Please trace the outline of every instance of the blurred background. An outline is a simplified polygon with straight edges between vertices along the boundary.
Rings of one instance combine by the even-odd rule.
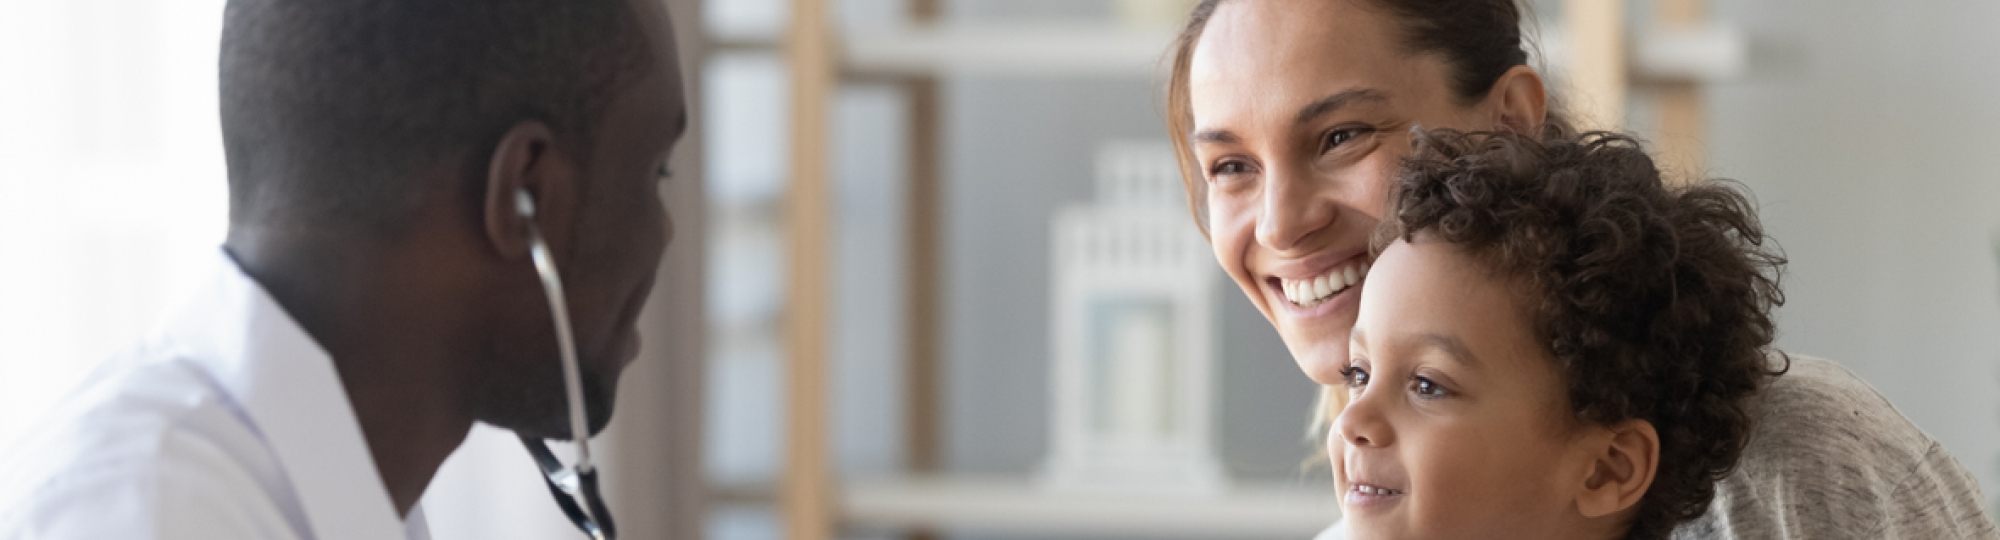
[[[1092,305],[1088,263],[1061,253],[1072,216],[1184,214],[1173,183],[1161,112],[1166,46],[1191,3],[1183,0],[670,0],[697,122],[674,158],[675,180],[665,194],[679,228],[645,321],[645,357],[628,371],[605,449],[610,496],[627,538],[791,539],[852,538],[1305,538],[1337,516],[1304,431],[1314,392],[1263,319],[1218,272],[1187,274],[1206,295],[1163,302],[1165,317],[1196,321],[1207,346],[1150,348],[1158,327],[1113,325],[1117,339],[1095,339]],[[2000,75],[1985,52],[2000,50],[2000,3],[1890,1],[1539,0],[1532,4],[1540,59],[1578,113],[1640,133],[1675,169],[1742,180],[1756,194],[1766,224],[1790,257],[1779,343],[1787,351],[1831,358],[1858,373],[1971,469],[1992,497],[2000,487],[2000,181],[1992,156],[2000,143]],[[9,446],[100,360],[147,330],[222,240],[227,208],[214,81],[222,0],[0,0],[0,450]],[[480,427],[440,473],[423,502],[438,538],[574,538],[509,435]],[[1126,482],[1100,468],[1157,459],[1166,482]],[[1163,243],[1201,241],[1191,221],[1156,228]],[[1120,442],[1167,441],[1182,454],[1142,456]],[[1124,359],[1154,357],[1165,366],[1132,372]],[[1107,374],[1144,373],[1149,387]]]

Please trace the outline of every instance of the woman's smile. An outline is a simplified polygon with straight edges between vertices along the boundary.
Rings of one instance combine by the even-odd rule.
[[[1239,280],[1284,339],[1305,374],[1323,384],[1338,384],[1337,369],[1346,358],[1348,332],[1355,318],[1373,261],[1364,247],[1319,250],[1317,254],[1293,258],[1252,243],[1239,268]]]
[[[1290,308],[1287,312],[1296,318],[1309,318],[1322,312],[1316,308],[1329,307],[1337,296],[1352,291],[1356,292],[1370,268],[1370,263],[1362,257],[1355,257],[1320,271],[1300,277],[1288,277],[1274,274],[1266,278],[1266,285],[1281,298],[1281,303]]]

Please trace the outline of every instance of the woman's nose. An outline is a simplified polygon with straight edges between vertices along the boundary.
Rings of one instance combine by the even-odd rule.
[[[1324,197],[1312,175],[1273,168],[1266,180],[1267,186],[1263,193],[1261,218],[1256,225],[1256,237],[1259,244],[1276,251],[1290,251],[1306,246],[1306,240],[1316,232],[1331,225],[1337,213],[1336,204]]]

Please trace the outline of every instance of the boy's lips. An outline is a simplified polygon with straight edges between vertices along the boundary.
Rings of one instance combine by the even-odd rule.
[[[1402,490],[1365,483],[1353,483],[1348,491],[1365,495],[1384,496],[1401,495],[1406,493]]]
[[[1384,488],[1384,486],[1376,486],[1376,484],[1354,484],[1353,488],[1348,488],[1348,492],[1354,492],[1354,494],[1364,494],[1364,496],[1400,496],[1400,494],[1404,494],[1404,490],[1396,490],[1396,488]]]
[[[1352,511],[1380,508],[1394,504],[1407,494],[1405,482],[1395,478],[1402,478],[1400,474],[1385,471],[1382,467],[1370,467],[1357,461],[1351,454],[1343,465],[1345,491],[1341,494],[1343,506]]]
[[[1402,497],[1408,493],[1404,490],[1367,482],[1350,482],[1348,489],[1343,493],[1341,499],[1345,511],[1352,512],[1358,512],[1385,508],[1400,502]]]

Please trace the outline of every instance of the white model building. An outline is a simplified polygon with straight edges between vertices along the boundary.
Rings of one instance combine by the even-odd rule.
[[[1172,149],[1166,142],[1107,142],[1098,151],[1097,202],[1063,209],[1053,222],[1052,369],[1052,452],[1044,472],[1044,482],[1052,489],[1196,493],[1220,492],[1227,481],[1212,449],[1215,403],[1215,297],[1219,271],[1187,208]]]

